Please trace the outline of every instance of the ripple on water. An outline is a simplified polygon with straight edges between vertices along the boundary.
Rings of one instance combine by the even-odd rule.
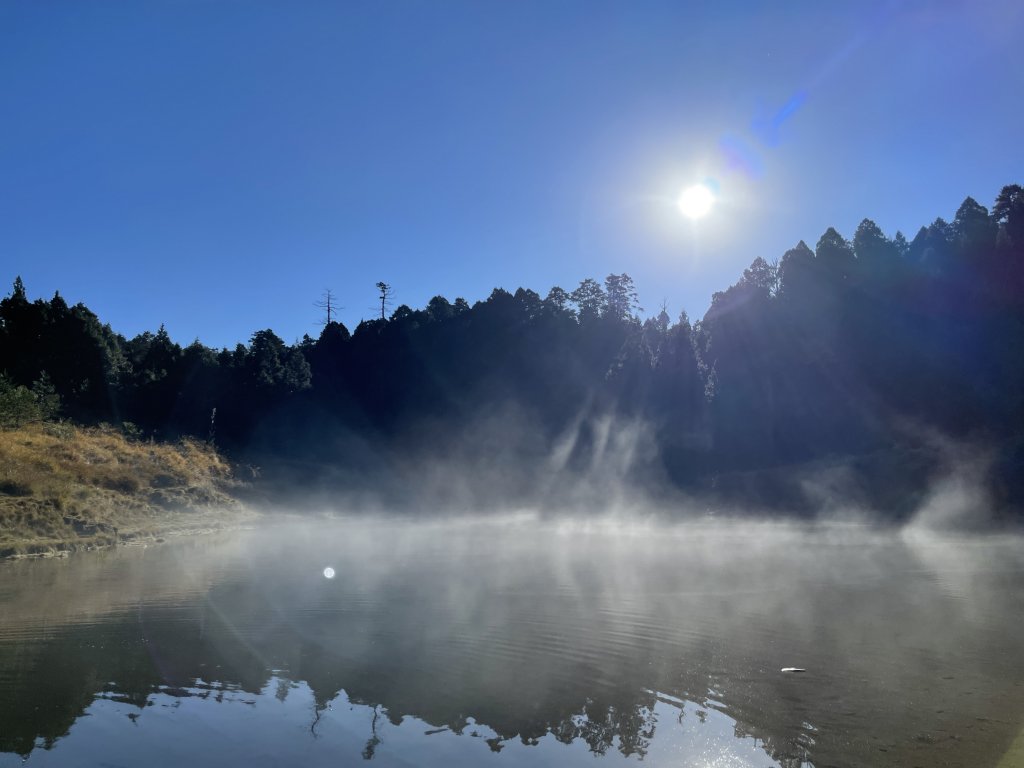
[[[574,535],[447,525],[377,524],[364,531],[347,522],[338,532],[247,534],[222,542],[39,564],[4,572],[0,607],[0,765],[17,745],[32,750],[32,761],[61,766],[89,748],[112,763],[171,758],[194,741],[193,764],[230,746],[257,762],[268,757],[317,765],[372,750],[376,762],[449,765],[493,756],[510,765],[593,763],[595,754],[643,753],[647,765],[775,765],[784,759],[853,766],[887,764],[993,765],[1024,716],[1021,634],[1023,559],[1010,548],[946,548],[867,538],[858,546],[835,546],[795,531],[659,536],[657,531],[618,537],[610,530]],[[58,739],[50,750],[31,747],[45,737]],[[803,676],[779,673],[789,666],[807,668]]]

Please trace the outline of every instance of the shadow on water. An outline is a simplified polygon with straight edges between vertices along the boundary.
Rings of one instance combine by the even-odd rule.
[[[505,763],[553,764],[625,757],[675,765],[996,765],[1024,722],[1024,655],[1017,621],[1024,612],[1024,552],[1017,541],[882,535],[856,528],[803,529],[742,523],[680,526],[553,523],[526,518],[484,522],[343,520],[321,525],[291,525],[159,547],[5,565],[0,572],[0,763],[80,764],[85,754],[112,762],[201,762],[228,754],[246,763],[336,764],[339,755],[389,764],[473,764],[490,756]],[[803,674],[781,673],[784,667],[806,668]]]

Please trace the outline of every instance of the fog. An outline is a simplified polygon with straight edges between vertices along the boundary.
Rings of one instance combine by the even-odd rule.
[[[145,702],[153,690],[194,692],[236,686],[253,693],[300,684],[314,696],[308,718],[329,723],[340,700],[382,714],[383,752],[405,718],[461,733],[469,716],[491,735],[492,748],[553,738],[583,742],[591,752],[647,753],[677,739],[700,739],[708,713],[719,713],[781,765],[875,765],[882,748],[890,765],[934,764],[940,754],[948,765],[990,765],[1007,749],[1024,717],[1019,616],[1024,614],[1024,546],[1018,537],[940,532],[915,524],[898,531],[851,523],[708,520],[669,521],[631,511],[556,518],[534,511],[485,515],[340,515],[333,509],[330,518],[283,514],[256,529],[150,547],[4,567],[5,626],[0,635],[0,699],[25,725],[28,742],[51,727],[27,705],[53,695],[69,703],[87,698],[100,679],[126,700]],[[37,675],[55,665],[61,674],[42,686]],[[68,663],[92,647],[81,673]],[[147,707],[139,723],[161,717]],[[789,666],[808,670],[799,676],[780,672]],[[36,637],[32,645],[20,647],[18,637]],[[739,746],[717,745],[727,757]]]
[[[619,712],[612,730],[633,745],[622,714],[643,709],[646,690],[722,712],[737,722],[737,731],[758,736],[778,760],[813,759],[815,764],[875,765],[880,744],[895,764],[933,764],[940,752],[950,765],[985,765],[984,757],[1004,750],[1024,718],[1019,617],[1024,614],[1024,546],[1017,536],[953,535],[913,524],[897,533],[859,524],[763,522],[731,520],[669,522],[628,513],[551,519],[535,512],[481,518],[461,516],[428,520],[342,518],[333,529],[302,523],[287,523],[267,572],[254,567],[263,597],[283,616],[294,617],[297,632],[346,670],[313,690],[342,688],[362,701],[380,701],[390,712],[456,728],[468,714],[503,736],[538,738],[576,713]],[[337,622],[308,623],[308,615],[328,610],[339,591],[364,605]],[[780,671],[789,666],[808,670],[799,680]],[[235,610],[233,597],[223,607],[229,617]],[[335,569],[334,579],[323,579],[324,567]]]
[[[858,456],[827,456],[805,462],[747,469],[719,470],[699,457],[710,449],[707,435],[692,435],[694,454],[682,478],[659,449],[659,433],[665,426],[640,414],[623,414],[591,402],[581,403],[566,427],[553,434],[532,410],[510,399],[453,426],[420,418],[397,434],[384,436],[331,424],[324,434],[303,432],[305,441],[288,447],[256,439],[248,454],[253,483],[250,501],[272,510],[351,513],[502,515],[524,511],[543,517],[609,518],[622,522],[653,517],[664,520],[716,518],[749,519],[793,519],[877,525],[891,530],[907,526],[939,530],[995,530],[1020,529],[1019,509],[1007,505],[998,490],[1006,467],[996,467],[999,448],[984,441],[955,440],[919,424],[900,422],[896,431],[904,437],[899,445]]]
[[[254,735],[243,716],[204,709],[293,701],[281,744],[309,732],[308,765],[333,764],[342,740],[386,765],[474,763],[491,750],[513,765],[531,765],[554,744],[574,747],[571,753],[552,752],[551,765],[616,754],[688,765],[854,766],[995,765],[1010,749],[1024,719],[1024,647],[1017,624],[1024,613],[1024,541],[993,512],[991,451],[919,434],[915,455],[888,469],[896,491],[878,489],[889,454],[703,477],[684,492],[666,471],[656,448],[657,424],[583,407],[571,427],[547,441],[530,413],[508,405],[453,435],[422,421],[391,451],[384,442],[342,433],[330,447],[319,442],[320,460],[252,466],[253,490],[267,515],[249,530],[49,562],[8,564],[0,582],[6,622],[0,633],[0,722],[14,723],[0,749],[28,754],[41,737],[58,740],[53,765],[85,739],[114,763],[128,759],[102,738],[107,717],[168,729],[154,703],[171,711],[186,699],[225,730],[205,733],[202,752],[213,755],[229,743],[274,743],[272,718]],[[460,737],[446,757],[431,758],[421,739],[443,732]],[[361,722],[373,722],[370,734],[352,742]],[[876,503],[899,495],[898,510]],[[110,712],[90,701],[120,703]]]

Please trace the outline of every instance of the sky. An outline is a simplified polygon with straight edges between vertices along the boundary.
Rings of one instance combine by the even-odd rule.
[[[583,278],[626,272],[633,277],[647,314],[685,310],[694,318],[758,256],[773,261],[803,238],[812,246],[829,225],[850,238],[863,217],[873,219],[890,236],[952,215],[968,194],[989,207],[1003,185],[1024,182],[1024,55],[1024,3],[1014,0],[959,2],[606,2],[602,0],[266,2],[258,0],[4,0],[0,5],[0,282],[22,275],[30,298],[61,296],[86,305],[126,337],[164,325],[175,341],[231,347],[267,327],[289,342],[319,333],[323,313],[313,305],[330,288],[350,329],[375,313],[378,280],[393,285],[395,303],[422,308],[433,295],[483,301],[495,287],[572,290]],[[675,205],[681,191],[699,182],[715,192],[708,216],[690,221]]]

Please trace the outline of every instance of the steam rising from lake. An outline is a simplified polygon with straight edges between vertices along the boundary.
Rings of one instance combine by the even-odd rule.
[[[53,749],[33,752],[32,761],[62,766],[75,753],[124,763],[128,743],[106,737],[116,722],[138,729],[131,738],[155,754],[175,752],[170,719],[180,703],[208,726],[189,735],[205,755],[251,746],[286,762],[301,753],[309,765],[358,758],[362,749],[384,764],[473,764],[497,750],[499,763],[593,765],[593,755],[643,755],[655,765],[879,765],[975,765],[996,764],[1024,722],[1023,657],[1018,621],[1024,613],[1024,548],[1016,537],[949,536],[911,527],[898,534],[861,525],[694,521],[674,523],[636,515],[552,518],[526,512],[487,516],[288,518],[255,530],[158,547],[3,566],[0,592],[6,622],[0,632],[0,723],[6,723],[0,754],[61,728],[45,720],[53,703],[99,699]],[[780,672],[788,666],[808,670],[799,676]]]
[[[259,470],[258,492],[268,493],[267,508],[387,513],[487,515],[534,511],[541,517],[555,517],[682,520],[708,517],[798,519],[846,523],[873,523],[888,527],[910,525],[937,530],[977,530],[1010,526],[1020,516],[999,488],[1006,485],[1011,465],[997,462],[1001,450],[985,443],[958,442],[916,423],[894,425],[900,444],[858,456],[829,456],[789,465],[747,467],[715,453],[710,435],[701,432],[672,438],[683,454],[665,457],[659,435],[666,427],[639,414],[614,413],[592,402],[583,402],[564,428],[552,435],[535,413],[511,400],[481,411],[455,431],[443,423],[423,419],[404,426],[400,434],[378,439],[332,424],[331,438],[296,447],[297,460],[289,463],[279,457],[289,454],[278,446]]]

